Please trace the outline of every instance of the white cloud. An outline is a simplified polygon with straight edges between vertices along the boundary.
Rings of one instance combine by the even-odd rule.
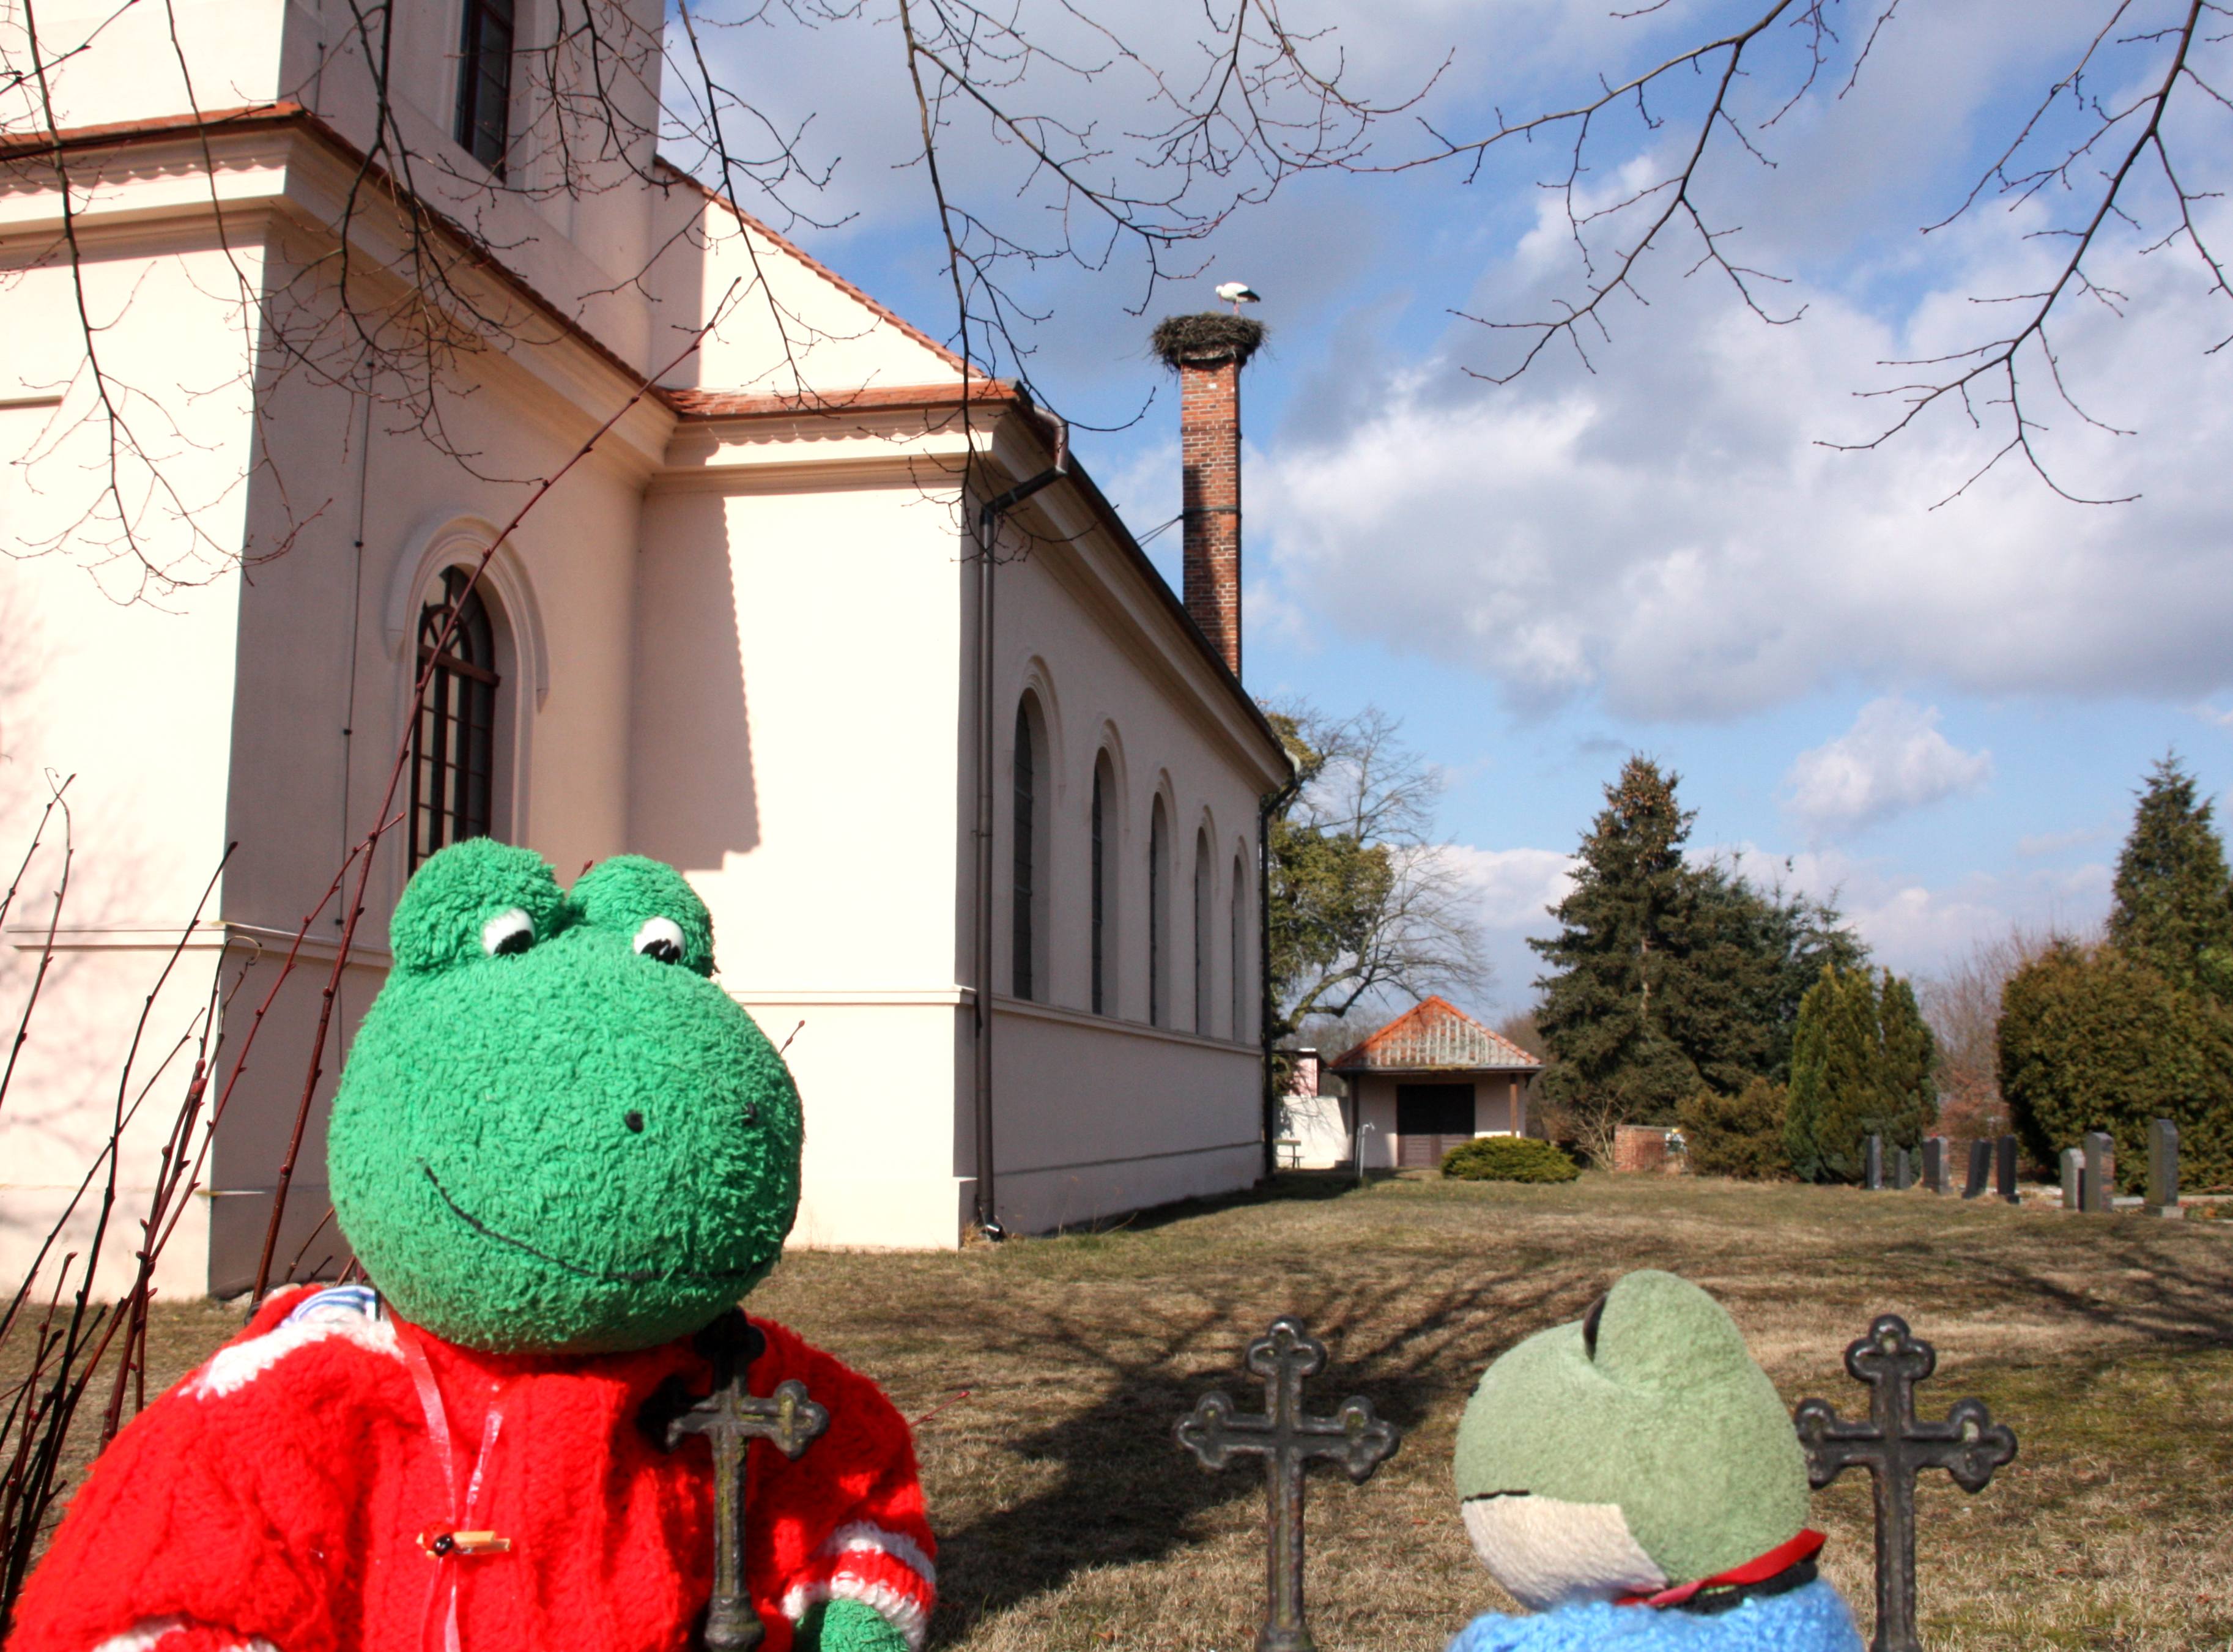
[[[1989,751],[1963,752],[1939,732],[1937,707],[1921,707],[1897,697],[1885,697],[1865,704],[1845,734],[1800,755],[1786,776],[1786,807],[1818,837],[1855,829],[1983,786],[1993,771]]]
[[[1547,933],[1555,927],[1545,909],[1564,900],[1571,888],[1574,858],[1563,851],[1526,848],[1500,850],[1484,849],[1467,845],[1449,845],[1443,852],[1445,859],[1476,893],[1483,922],[1493,928],[1519,930],[1538,934]]]
[[[1884,362],[1953,354],[1995,325],[1975,296],[2039,289],[2056,250],[2046,218],[2021,210],[1958,223],[1930,240],[1930,264],[1916,263],[1917,238],[1878,236],[1773,295],[1778,310],[1807,309],[1796,326],[1763,326],[1710,271],[1683,277],[1695,252],[1671,247],[1638,273],[1650,309],[1618,299],[1605,312],[1611,338],[1589,337],[1595,373],[1556,347],[1514,384],[1493,387],[1460,371],[1509,367],[1514,335],[1458,323],[1432,349],[1376,374],[1369,355],[1332,360],[1250,478],[1251,532],[1272,572],[1331,630],[1477,670],[1520,709],[1595,699],[1611,715],[1650,720],[1724,719],[1859,682],[1917,684],[1932,693],[2199,701],[2233,685],[2233,583],[2223,579],[2223,547],[2233,538],[2233,495],[2214,456],[2233,443],[2233,405],[2204,349],[2223,335],[2223,307],[2171,253],[2144,258],[2131,241],[2103,247],[2096,278],[2131,295],[2126,319],[2083,303],[2058,316],[2057,355],[2089,413],[2137,437],[2091,427],[2055,401],[2041,361],[2027,362],[2023,393],[2057,480],[2089,497],[2143,496],[2134,505],[2087,507],[2063,501],[2012,459],[1942,508],[2007,438],[2005,409],[1981,393],[1976,426],[1950,401],[1877,451],[1845,453],[1820,445],[1879,436],[1904,404],[1853,396],[1917,375]],[[1516,249],[1488,258],[1465,311],[1507,320],[1547,313],[1572,289],[1569,229],[1554,198]],[[1807,268],[1813,221],[1754,210],[1779,203],[1733,186],[1723,205],[1770,242],[1759,261],[1783,271]],[[2233,239],[2233,207],[2217,205],[2212,227]]]
[[[2106,912],[2112,879],[2111,868],[2101,862],[2008,875],[1976,872],[1942,884],[1917,877],[1903,869],[1831,849],[1791,855],[1784,885],[1794,892],[1833,901],[1870,947],[1875,962],[1905,975],[1930,975],[1942,972],[1977,942],[2005,936],[2014,928],[2083,934],[2093,931]],[[1741,845],[1748,862],[1759,852]]]

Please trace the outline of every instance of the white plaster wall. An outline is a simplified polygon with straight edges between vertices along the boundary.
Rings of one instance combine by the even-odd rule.
[[[673,359],[707,322],[715,323],[697,349],[661,376],[670,385],[763,394],[841,398],[852,389],[920,386],[955,380],[960,374],[953,359],[809,263],[795,249],[684,183],[652,197],[656,258],[643,285],[649,296],[650,351],[659,364]]]
[[[69,277],[9,246],[8,329],[1,374],[0,462],[0,855],[12,876],[55,780],[68,779],[70,862],[55,957],[0,1113],[0,1274],[13,1283],[103,1147],[121,1094],[127,1110],[146,1086],[120,1158],[119,1221],[105,1248],[100,1288],[113,1291],[125,1280],[163,1138],[183,1097],[192,1056],[177,1046],[193,1027],[211,986],[225,887],[212,890],[203,930],[146,1015],[146,1033],[127,1073],[135,1023],[222,859],[240,584],[212,549],[240,543],[247,446],[242,335],[225,326],[219,293],[230,277],[214,252],[187,250],[148,262],[106,257],[85,269],[87,301],[115,322],[101,337],[106,361],[133,393],[133,420],[172,487],[199,507],[199,541],[159,509],[130,512],[135,550],[101,503],[107,439],[82,364]],[[13,1028],[29,998],[63,869],[59,815],[0,932],[0,1011]],[[199,1288],[205,1206],[187,1214],[158,1281],[170,1290]],[[176,589],[153,583],[160,602],[126,601],[149,585],[149,564],[207,582]],[[61,1242],[81,1250],[91,1226],[99,1182]],[[127,459],[119,478],[127,498],[143,498],[147,472]]]
[[[637,675],[628,788],[630,847],[684,868],[713,913],[719,979],[779,1044],[796,1031],[788,1056],[809,1111],[802,1241],[952,1246],[958,1239],[955,1020],[965,995],[957,968],[957,738],[961,719],[960,566],[951,536],[952,510],[900,478],[877,486],[817,492],[721,494],[707,485],[653,491],[646,508],[636,570]]]
[[[1292,1163],[1299,1168],[1326,1168],[1351,1161],[1352,1145],[1339,1096],[1292,1093],[1280,1099],[1279,1135],[1294,1142]],[[1287,1149],[1282,1148],[1280,1162],[1283,1167],[1290,1163]]]

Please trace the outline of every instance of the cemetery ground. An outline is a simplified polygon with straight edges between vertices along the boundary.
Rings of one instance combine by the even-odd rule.
[[[1934,1473],[1919,1492],[1921,1630],[1934,1652],[2061,1647],[2154,1652],[2233,1645],[2233,1223],[2060,1214],[1927,1195],[1592,1174],[1565,1187],[1468,1184],[1408,1176],[1357,1189],[1338,1177],[1290,1175],[1256,1196],[1155,1213],[1110,1230],[929,1255],[792,1252],[752,1302],[880,1379],[915,1427],[940,1553],[941,1604],[932,1645],[968,1652],[1083,1652],[1110,1646],[1247,1652],[1263,1610],[1262,1473],[1253,1459],[1211,1476],[1172,1443],[1171,1425],[1211,1385],[1253,1407],[1261,1391],[1236,1370],[1242,1345],[1281,1312],[1298,1312],[1331,1348],[1331,1368],[1305,1389],[1315,1411],[1360,1392],[1406,1432],[1400,1454],[1361,1488],[1322,1464],[1310,1477],[1311,1621],[1325,1652],[1436,1652],[1470,1616],[1506,1603],[1470,1556],[1449,1492],[1449,1455],[1462,1405],[1487,1360],[1529,1332],[1579,1316],[1614,1275],[1643,1265],[1679,1271],[1726,1302],[1788,1402],[1816,1394],[1858,1415],[1865,1394],[1842,1373],[1841,1351],[1878,1311],[1898,1311],[1939,1350],[1939,1372],[1917,1396],[1925,1417],[1973,1393],[2019,1433],[2021,1455],[1974,1499]],[[1832,1534],[1824,1564],[1867,1625],[1871,1573],[1867,1476],[1855,1470],[1816,1499],[1815,1522]],[[238,1308],[181,1304],[159,1309],[153,1378],[171,1382],[239,1324]]]

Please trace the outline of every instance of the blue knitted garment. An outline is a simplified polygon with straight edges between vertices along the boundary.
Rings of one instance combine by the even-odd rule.
[[[1862,1644],[1845,1601],[1826,1581],[1819,1580],[1778,1596],[1749,1598],[1727,1611],[1711,1615],[1592,1602],[1523,1617],[1489,1613],[1475,1620],[1450,1642],[1448,1652],[1859,1652]]]

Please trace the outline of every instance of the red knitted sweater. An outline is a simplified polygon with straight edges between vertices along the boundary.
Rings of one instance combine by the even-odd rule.
[[[131,1423],[98,1461],[23,1597],[11,1652],[680,1652],[711,1592],[711,1470],[702,1439],[663,1454],[637,1428],[638,1407],[670,1372],[704,1391],[711,1371],[687,1341],[633,1354],[581,1357],[492,1356],[454,1347],[385,1314],[368,1291],[304,1289],[277,1294],[238,1338]],[[795,1463],[758,1441],[750,1455],[747,1576],[770,1652],[790,1652],[794,1623],[817,1601],[843,1597],[872,1604],[919,1648],[932,1601],[934,1554],[907,1425],[875,1384],[774,1323],[758,1321],[767,1348],[750,1369],[755,1395],[795,1376],[830,1414],[830,1430]],[[492,1532],[510,1545],[503,1551],[432,1556],[426,1538],[451,1530]],[[433,1382],[451,1446],[446,1473],[414,1366]]]

